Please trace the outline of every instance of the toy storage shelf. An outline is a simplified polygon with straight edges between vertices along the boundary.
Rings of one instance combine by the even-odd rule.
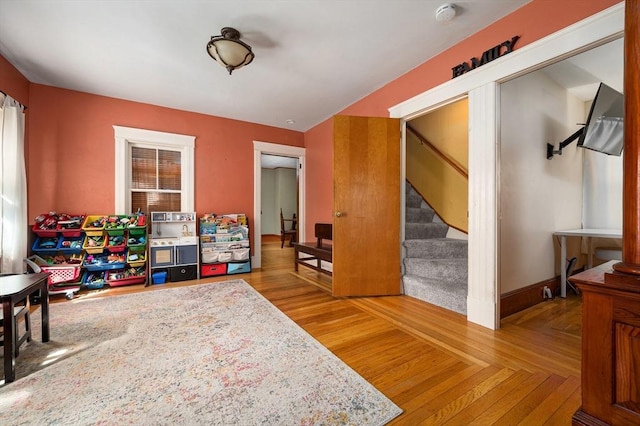
[[[199,219],[200,231],[200,276],[205,277],[246,273],[251,272],[249,229],[247,217],[243,214],[229,214],[217,216],[213,214],[208,214]]]
[[[44,214],[39,216],[32,228],[35,238],[31,251],[36,255],[29,258],[44,271],[51,274],[49,282],[49,294],[65,293],[69,300],[82,288],[97,289],[108,285],[112,287],[116,286],[147,283],[147,245],[146,222],[144,215],[58,215]]]
[[[147,244],[146,221],[143,215],[118,215],[88,216],[86,222],[89,223],[93,219],[92,232],[99,232],[101,228],[104,239],[104,246],[87,255],[85,267],[87,273],[83,276],[83,284],[88,288],[100,288],[105,285],[112,287],[147,283],[148,272],[147,263]],[[103,228],[96,222],[104,222]]]

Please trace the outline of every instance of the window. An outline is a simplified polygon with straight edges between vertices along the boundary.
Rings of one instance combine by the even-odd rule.
[[[119,126],[114,126],[116,152],[115,159],[116,183],[115,194],[116,214],[127,214],[140,210],[146,213],[157,211],[194,211],[194,153],[195,137]]]

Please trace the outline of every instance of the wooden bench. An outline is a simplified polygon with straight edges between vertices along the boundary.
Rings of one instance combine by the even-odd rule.
[[[315,226],[315,232],[316,242],[312,242],[294,243],[295,261],[295,271],[298,271],[298,265],[302,265],[332,276],[332,271],[322,268],[322,261],[328,262],[332,262],[332,224],[322,223],[317,223]],[[303,254],[302,258],[299,253]]]

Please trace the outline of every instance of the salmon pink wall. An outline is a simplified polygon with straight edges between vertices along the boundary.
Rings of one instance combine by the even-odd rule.
[[[0,90],[9,95],[25,106],[28,106],[29,102],[29,90],[30,82],[10,63],[2,56],[0,54]]]
[[[314,182],[314,184],[307,183],[306,194],[306,237],[308,241],[313,241],[315,232],[314,223],[333,223],[333,193],[332,189],[333,151],[333,144],[325,141],[332,141],[333,135],[333,120],[328,120],[309,131],[305,134],[306,154],[306,176],[307,182]],[[324,186],[329,186],[328,192]]]
[[[344,115],[383,117],[389,117],[389,108],[437,86],[451,79],[453,66],[477,56],[489,47],[517,35],[521,36],[516,45],[515,50],[621,2],[617,0],[565,0],[560,8],[557,1],[541,0],[534,0],[521,8],[412,70],[338,113]],[[332,206],[333,194],[332,167],[308,177],[306,192],[311,195],[307,199],[307,235],[313,235],[314,220],[332,222],[332,216],[326,214],[327,206]],[[317,153],[315,160],[327,166],[331,164],[332,152],[332,133],[326,130],[332,127],[332,118],[305,132],[305,145],[308,152],[312,150]],[[314,198],[328,200],[326,205],[315,202]]]
[[[30,171],[28,176],[29,192],[29,221],[40,213],[53,210],[71,213],[104,214],[114,213],[115,150],[113,125],[137,128],[195,136],[195,209],[198,214],[244,212],[250,216],[253,211],[253,140],[303,147],[303,133],[256,124],[73,91],[32,83],[31,94],[28,147]]]

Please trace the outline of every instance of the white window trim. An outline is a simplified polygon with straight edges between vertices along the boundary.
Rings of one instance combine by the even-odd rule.
[[[128,155],[129,143],[140,143],[167,147],[181,152],[182,167],[181,186],[181,211],[195,211],[194,194],[194,158],[195,136],[176,134],[114,125],[115,149],[115,214],[126,214],[131,213],[128,201],[128,195],[130,191],[130,180],[131,161]]]

